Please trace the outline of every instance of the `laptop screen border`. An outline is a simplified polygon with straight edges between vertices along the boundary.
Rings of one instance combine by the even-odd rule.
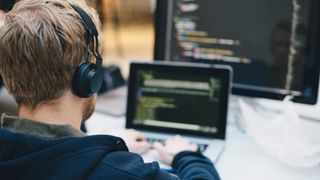
[[[232,68],[229,66],[219,66],[205,64],[183,63],[173,63],[161,62],[145,63],[133,62],[130,66],[130,72],[128,86],[127,104],[126,123],[126,128],[156,132],[165,133],[185,135],[189,135],[203,137],[222,139],[225,139],[228,106],[228,102],[230,94],[230,86],[232,74]],[[157,127],[145,125],[137,124],[133,123],[135,116],[136,109],[137,89],[135,82],[137,82],[137,73],[142,70],[151,70],[163,72],[169,72],[195,74],[199,75],[212,76],[216,77],[221,80],[220,108],[218,118],[219,116],[220,120],[217,127],[218,131],[215,133],[204,132],[173,128],[164,127]]]

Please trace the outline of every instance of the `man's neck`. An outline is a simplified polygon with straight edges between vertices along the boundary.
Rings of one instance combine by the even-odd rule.
[[[34,109],[32,109],[26,106],[20,106],[19,111],[19,116],[20,118],[32,120],[44,123],[51,124],[69,124],[75,128],[80,129],[81,122],[83,117],[82,112],[82,100],[74,96],[71,92],[67,92],[67,93],[58,99],[57,99],[53,101],[55,102],[51,103],[50,102],[39,105]]]

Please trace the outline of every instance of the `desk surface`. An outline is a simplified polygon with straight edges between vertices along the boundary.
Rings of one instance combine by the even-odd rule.
[[[283,180],[287,179],[294,180],[320,180],[320,167],[305,169],[294,168],[283,164],[263,151],[255,142],[249,134],[238,130],[233,126],[228,125],[227,134],[227,143],[224,151],[216,165],[216,167],[220,175],[223,180],[233,180],[237,179],[254,180]],[[86,122],[88,133],[89,135],[100,134],[108,134],[117,135],[118,131],[124,129],[125,119],[124,117],[115,117],[109,116],[99,113],[94,113],[92,117]]]

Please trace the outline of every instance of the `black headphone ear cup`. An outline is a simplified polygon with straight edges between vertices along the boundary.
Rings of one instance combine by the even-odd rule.
[[[89,76],[90,87],[90,91],[93,93],[97,93],[100,89],[102,85],[103,78],[102,71],[100,70],[96,70],[96,68],[95,69],[94,71],[90,71]],[[94,66],[95,68],[96,66],[95,64]]]
[[[98,92],[101,86],[102,82],[102,75],[101,71],[96,71],[96,67],[94,63],[84,62],[77,68],[74,76],[73,83],[73,90],[76,95],[82,98],[87,98]]]

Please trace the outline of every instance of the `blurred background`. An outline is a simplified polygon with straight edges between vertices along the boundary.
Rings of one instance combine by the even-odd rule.
[[[125,78],[127,77],[129,72],[129,63],[133,60],[147,60],[151,61],[153,58],[154,34],[154,18],[155,0],[103,0],[87,0],[87,3],[98,11],[102,24],[102,52],[104,60],[104,66],[114,65],[119,66]]]

